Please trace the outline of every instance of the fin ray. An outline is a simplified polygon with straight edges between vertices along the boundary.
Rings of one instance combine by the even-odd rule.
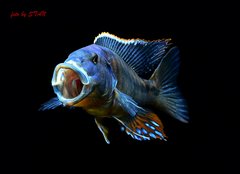
[[[62,102],[60,101],[59,100],[56,96],[55,98],[53,98],[46,102],[42,104],[40,108],[39,107],[39,111],[50,110],[50,109],[54,109],[60,106],[62,106]]]

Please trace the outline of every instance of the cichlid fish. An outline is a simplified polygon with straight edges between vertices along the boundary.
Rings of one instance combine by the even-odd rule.
[[[126,40],[105,32],[96,37],[93,44],[72,52],[64,62],[57,65],[55,68],[52,79],[52,84],[56,97],[42,105],[41,110],[53,109],[59,106],[76,107],[81,107],[87,112],[95,117],[95,121],[99,129],[102,133],[106,142],[110,143],[108,136],[108,129],[104,124],[104,118],[108,117],[116,119],[122,126],[127,134],[137,140],[144,140],[157,139],[166,140],[167,137],[164,132],[162,123],[160,119],[152,110],[156,109],[164,111],[175,118],[187,124],[189,118],[185,100],[182,96],[177,86],[177,77],[180,61],[178,48],[170,43],[170,39],[166,39],[151,41],[136,39]]]

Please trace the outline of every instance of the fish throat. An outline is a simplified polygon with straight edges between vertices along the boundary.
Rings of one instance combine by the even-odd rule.
[[[76,97],[81,93],[83,86],[83,85],[79,76],[75,71],[69,68],[60,68],[57,74],[57,80],[58,84],[57,87],[59,91],[62,95],[63,97],[67,99],[71,99]]]

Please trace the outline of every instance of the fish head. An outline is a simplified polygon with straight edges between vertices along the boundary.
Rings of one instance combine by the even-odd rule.
[[[113,74],[105,53],[101,49],[97,48],[93,49],[94,46],[88,46],[73,52],[68,57],[63,63],[58,64],[55,68],[52,79],[52,85],[55,93],[64,106],[73,106],[84,107],[86,104],[86,100],[90,98],[95,100],[105,96],[109,96],[111,95],[116,84],[115,76]]]

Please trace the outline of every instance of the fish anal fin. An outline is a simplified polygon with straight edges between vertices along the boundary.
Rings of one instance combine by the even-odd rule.
[[[154,139],[167,140],[167,137],[163,129],[164,129],[163,125],[161,121],[155,113],[151,112],[147,112],[143,115],[142,113],[137,115],[133,118],[131,118],[128,121],[119,119],[126,128],[125,130],[127,134],[132,136],[132,138],[139,140],[147,140]]]
[[[166,140],[167,136],[165,134],[163,130],[163,125],[161,121],[158,117],[157,115],[152,112],[147,112],[146,115],[136,115],[135,119],[131,122],[129,127],[130,127],[131,130],[134,130],[135,133],[136,131],[139,135],[155,139],[161,139]],[[147,131],[144,131],[145,130]]]

